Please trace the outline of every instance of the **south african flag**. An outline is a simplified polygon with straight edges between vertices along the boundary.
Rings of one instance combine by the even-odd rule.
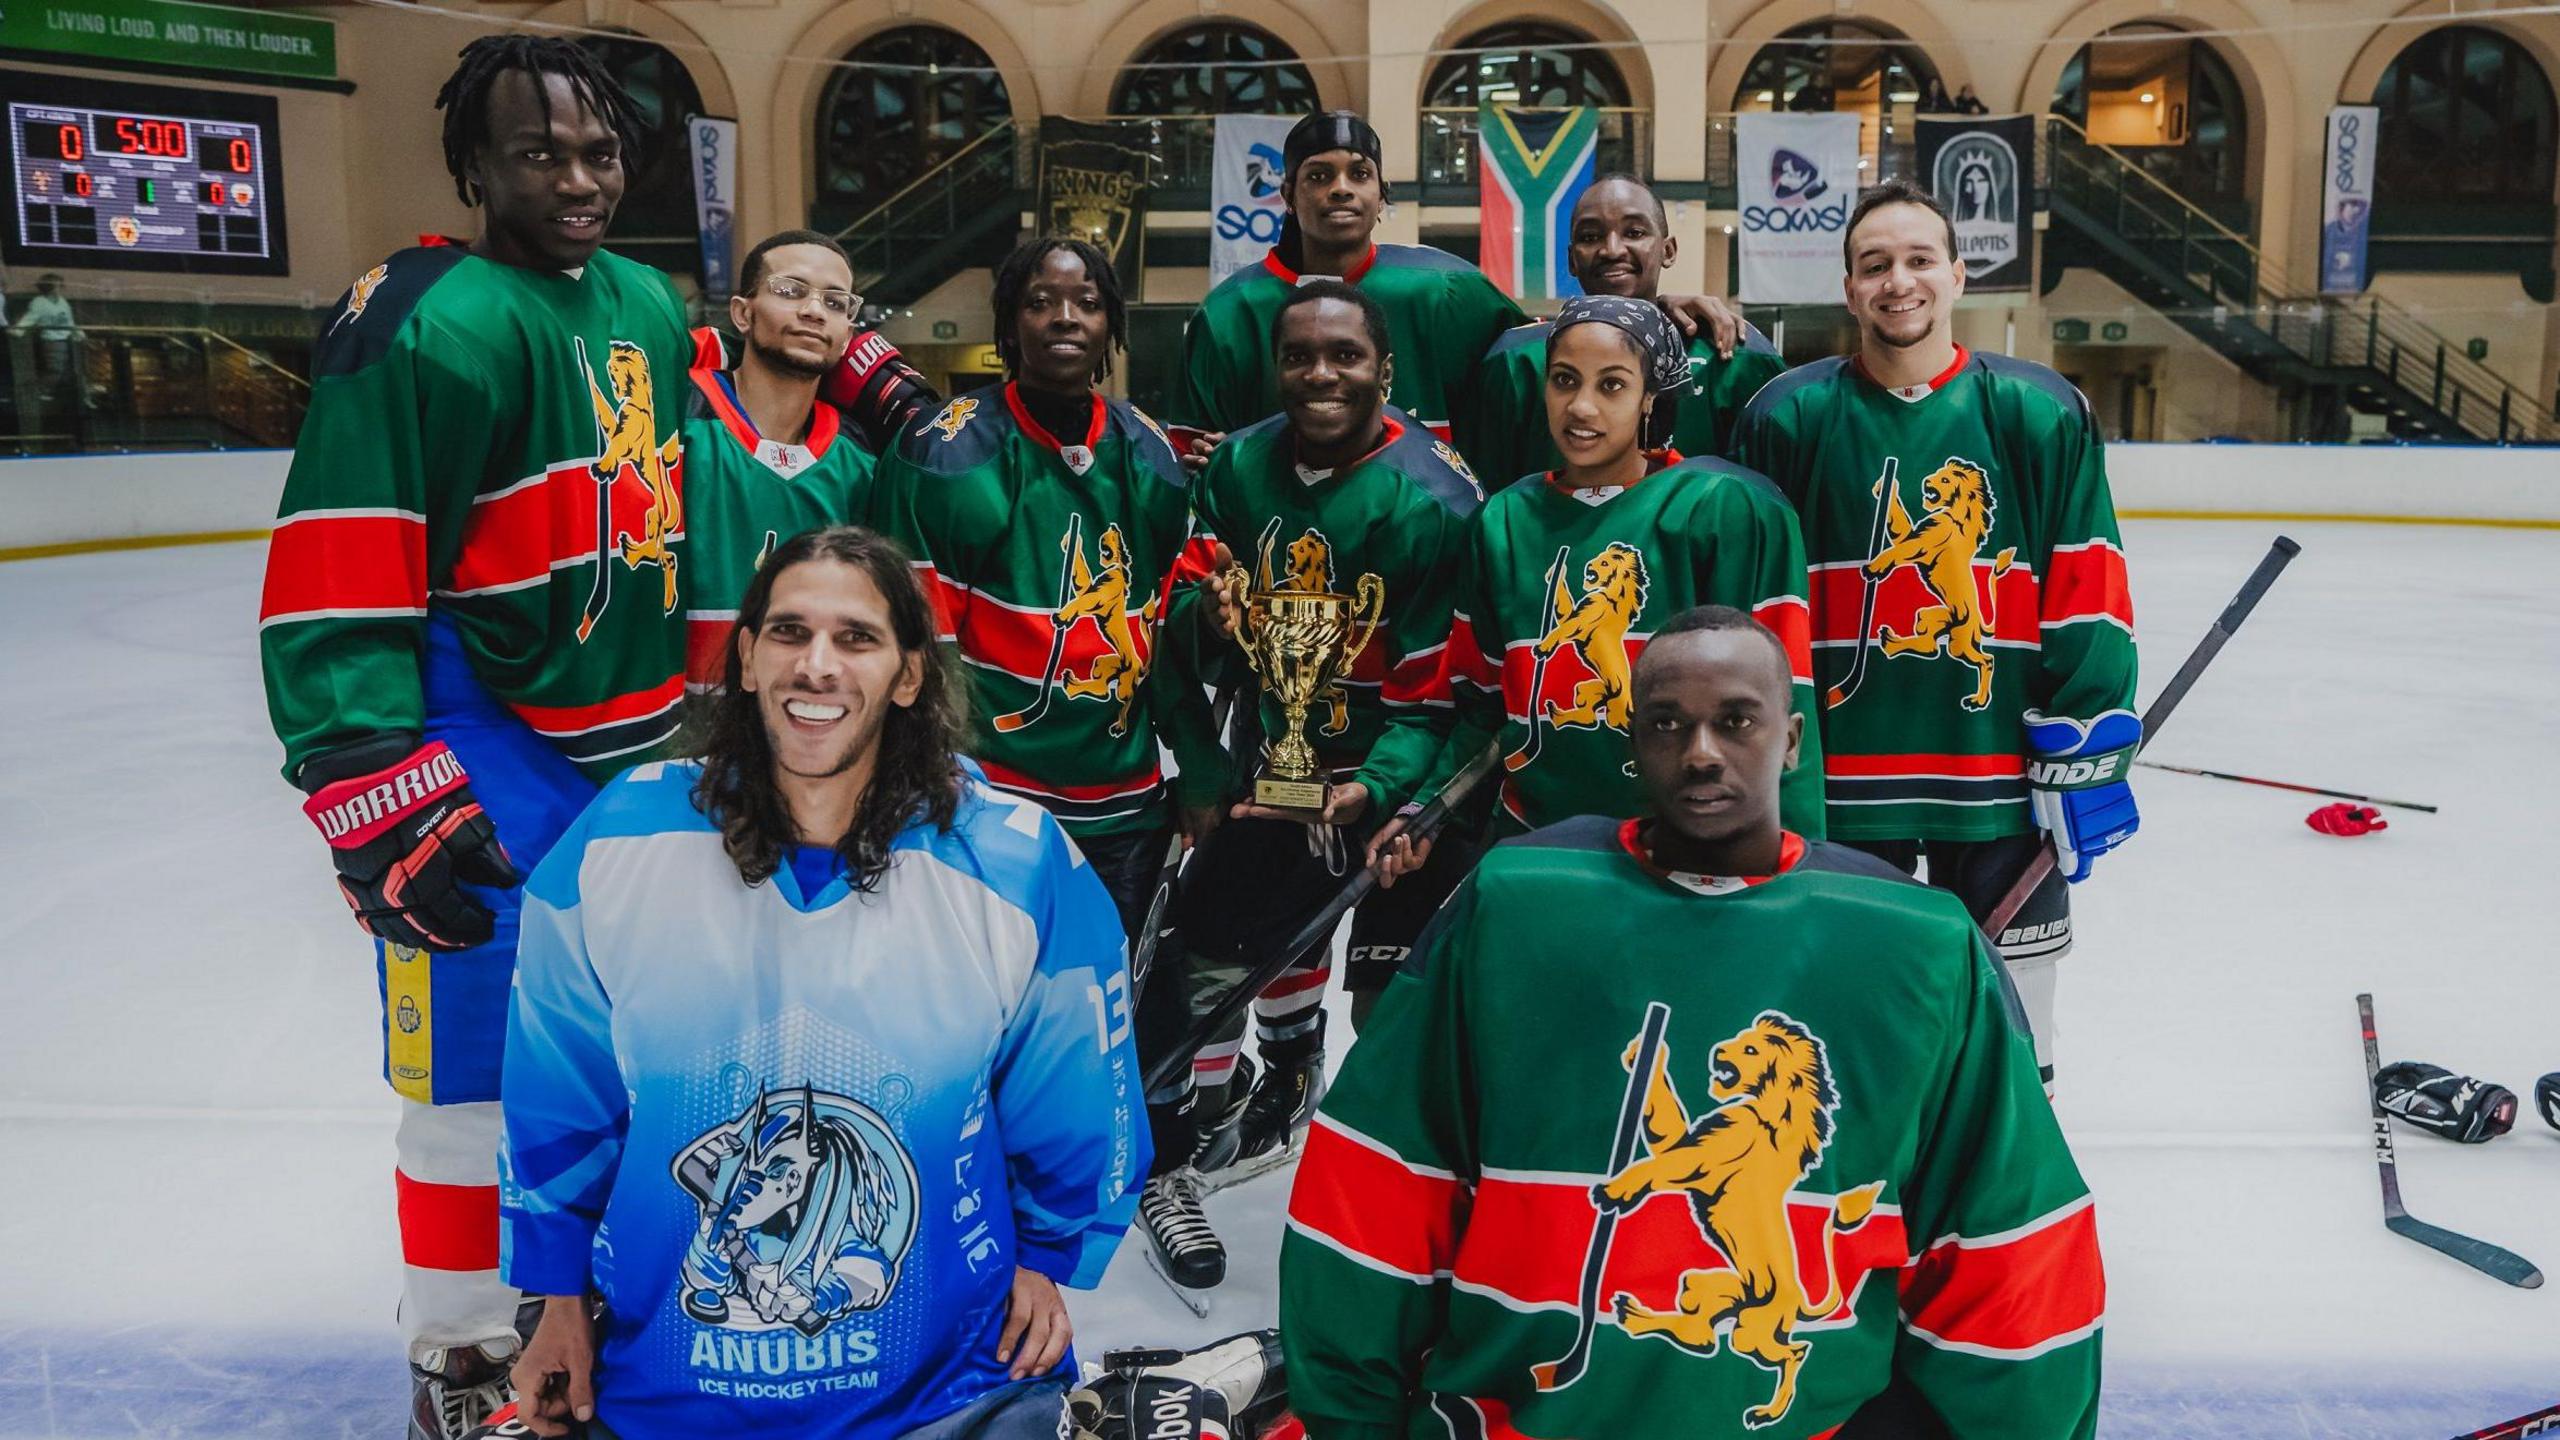
[[[1593,182],[1600,116],[1596,107],[1524,108],[1485,103],[1480,107],[1481,187],[1481,268],[1494,283],[1516,299],[1568,297],[1583,293],[1567,264],[1571,215],[1581,193]]]

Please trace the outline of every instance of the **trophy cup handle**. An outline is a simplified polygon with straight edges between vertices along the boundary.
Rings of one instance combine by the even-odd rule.
[[[1341,673],[1348,674],[1357,658],[1372,640],[1383,621],[1386,595],[1383,579],[1375,573],[1364,573],[1358,577],[1355,587],[1357,602],[1353,616],[1353,624],[1360,627],[1355,637],[1346,640],[1340,661]]]
[[[1241,563],[1232,563],[1219,572],[1218,577],[1236,599],[1238,610],[1236,640],[1249,666],[1256,675],[1266,679],[1253,634],[1250,573]]]

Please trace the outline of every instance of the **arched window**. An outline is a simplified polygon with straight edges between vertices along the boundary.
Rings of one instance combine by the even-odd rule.
[[[1142,50],[1116,80],[1110,108],[1114,116],[1142,117],[1231,113],[1289,115],[1313,113],[1319,105],[1313,77],[1289,46],[1259,27],[1237,22],[1219,21],[1191,25],[1167,34]]]
[[[2165,25],[2138,23],[2112,28],[2101,42],[2083,47],[2064,69],[2056,85],[2054,109],[2083,127],[2096,142],[2112,146],[2196,205],[2226,212],[2247,207],[2247,111],[2244,93],[2233,71],[2212,46]]]
[[[1492,26],[1461,41],[1454,48],[1467,52],[1443,57],[1435,67],[1425,88],[1424,107],[1476,110],[1481,101],[1532,107],[1630,106],[1631,93],[1621,71],[1605,49],[1590,48],[1590,37],[1558,25],[1544,22],[1517,22]]]
[[[2453,26],[2427,32],[2404,48],[2382,75],[2373,98],[2381,113],[2375,175],[2377,210],[2403,210],[2426,204],[2504,204],[2548,207],[2554,195],[2555,113],[2552,85],[2538,63],[2519,44],[2487,28]]]
[[[817,197],[813,212],[820,225],[840,225],[860,216],[1013,115],[1007,88],[986,52],[965,37],[942,26],[919,24],[895,28],[869,38],[848,54],[827,85],[819,107]]]
[[[624,87],[639,113],[642,131],[637,164],[628,175],[626,191],[611,228],[610,247],[669,272],[699,275],[700,261],[698,222],[688,150],[687,121],[704,111],[699,90],[683,63],[670,51],[633,35],[585,36],[578,42]]]
[[[1826,21],[1797,26],[1761,48],[1747,68],[1733,108],[1741,112],[1844,112],[1861,116],[1861,153],[1870,161],[1873,178],[1902,172],[1913,156],[1915,115],[1922,97],[1939,73],[1919,47],[1867,24],[1851,21]]]

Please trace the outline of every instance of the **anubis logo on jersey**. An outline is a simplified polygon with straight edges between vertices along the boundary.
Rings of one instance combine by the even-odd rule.
[[[920,1189],[911,1159],[876,1111],[845,1096],[801,1087],[761,1092],[741,1113],[703,1132],[681,1150],[671,1167],[674,1179],[696,1202],[701,1221],[682,1262],[682,1310],[697,1322],[735,1330],[760,1331],[788,1328],[815,1337],[840,1318],[885,1305],[897,1286],[901,1263],[918,1230]]]
[[[1612,541],[1580,569],[1581,595],[1568,588],[1571,546],[1561,544],[1543,579],[1549,628],[1536,640],[1525,716],[1527,731],[1520,747],[1504,760],[1508,770],[1521,770],[1538,758],[1544,729],[1609,729],[1626,734],[1632,707],[1632,629],[1648,601],[1650,579],[1643,554],[1629,543]],[[1546,694],[1553,663],[1559,652],[1570,653],[1588,675],[1573,686],[1569,703],[1559,704]]]

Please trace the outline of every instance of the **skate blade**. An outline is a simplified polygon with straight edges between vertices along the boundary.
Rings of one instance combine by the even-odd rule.
[[[1176,1297],[1196,1318],[1205,1319],[1210,1316],[1210,1291],[1191,1289],[1176,1280],[1151,1242],[1146,1242],[1145,1257],[1150,1267]]]
[[[1202,1176],[1205,1195],[1212,1195],[1291,1165],[1298,1159],[1304,1148],[1304,1131],[1300,1130],[1281,1146],[1246,1160],[1238,1161]]]

